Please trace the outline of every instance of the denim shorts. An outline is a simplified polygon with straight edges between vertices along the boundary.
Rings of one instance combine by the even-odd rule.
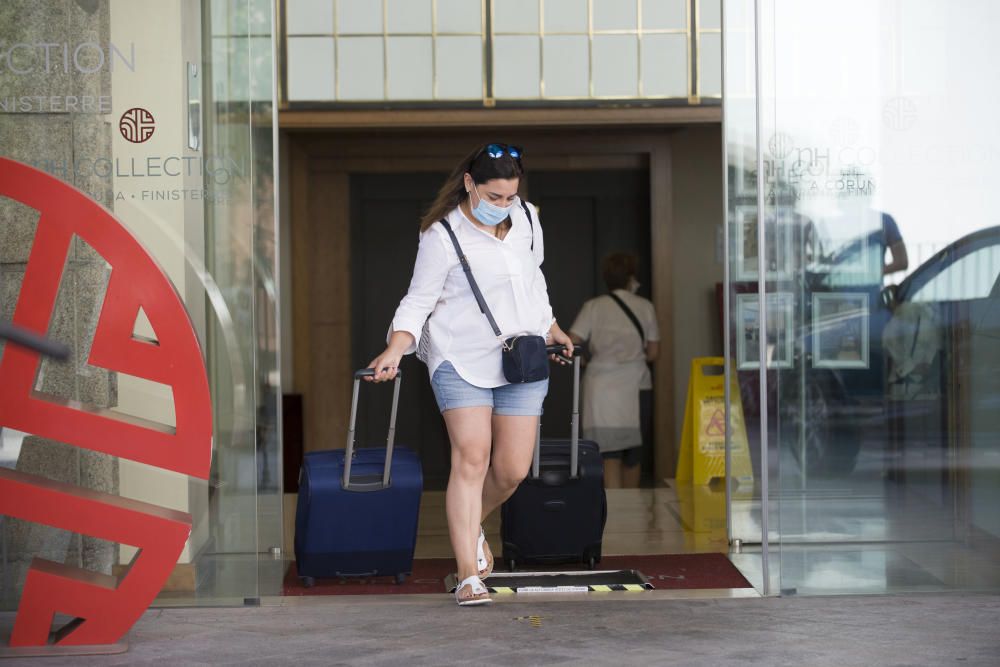
[[[494,388],[483,388],[472,385],[463,379],[450,362],[445,361],[435,370],[431,383],[441,413],[452,409],[470,407],[492,407],[494,415],[507,416],[540,416],[542,412],[542,405],[548,390],[548,380],[529,383],[504,385]]]

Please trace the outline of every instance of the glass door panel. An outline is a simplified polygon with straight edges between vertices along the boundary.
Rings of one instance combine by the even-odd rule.
[[[739,230],[756,225],[756,209],[741,213],[739,193],[730,183],[731,279],[733,335],[742,336],[739,305],[755,298],[741,295],[741,269],[765,271],[766,304],[748,330],[748,350],[768,331],[756,358],[769,422],[766,432],[777,473],[778,530],[782,592],[808,594],[997,588],[997,494],[1000,424],[997,410],[1000,322],[1000,232],[984,178],[1000,166],[999,131],[989,111],[1000,101],[1000,86],[985,65],[1000,54],[990,32],[1000,15],[995,4],[979,2],[952,8],[933,1],[726,2],[727,25],[756,4],[756,34],[732,30],[726,35],[728,92],[746,69],[733,60],[755,37],[762,64],[751,93],[761,114],[751,141],[759,168],[748,181],[762,188],[763,238]],[[732,109],[725,115],[731,179],[740,146]]]
[[[4,176],[0,198],[0,323],[29,323],[32,313],[46,311],[49,324],[33,327],[71,349],[68,361],[42,360],[17,400],[40,400],[69,409],[51,419],[30,421],[7,400],[0,412],[0,476],[61,482],[73,493],[92,490],[108,501],[133,500],[190,516],[190,534],[177,545],[180,552],[158,599],[159,604],[242,604],[276,589],[282,573],[270,564],[270,547],[281,545],[277,327],[275,276],[272,3],[266,0],[93,0],[9,0],[0,29],[0,155]],[[0,515],[2,608],[18,608],[32,558],[39,557],[85,571],[126,578],[134,575],[136,547],[36,520]],[[45,231],[66,224],[75,232],[63,259],[49,267],[36,251],[52,241]],[[55,275],[54,302],[45,304],[44,291],[23,283],[30,272]],[[18,382],[10,348],[0,343],[0,382],[6,387]],[[42,195],[14,188],[15,174],[38,174]],[[190,447],[195,453],[186,459],[152,453],[159,438],[169,441],[168,452]],[[104,420],[93,430],[66,427],[95,414]],[[142,427],[137,438],[115,435],[122,424]],[[204,427],[191,439],[192,413]],[[95,235],[86,225],[90,219],[102,220]],[[169,319],[163,316],[164,303],[177,305]],[[186,368],[183,378],[172,377],[175,368]]]

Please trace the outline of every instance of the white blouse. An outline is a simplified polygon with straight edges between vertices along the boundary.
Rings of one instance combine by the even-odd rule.
[[[443,361],[449,361],[464,380],[478,387],[492,388],[507,384],[501,365],[501,345],[486,317],[480,310],[447,231],[439,221],[421,234],[411,283],[395,314],[387,339],[396,331],[405,331],[414,336],[415,342],[405,353],[418,352],[418,357],[426,363],[431,376]],[[457,237],[485,300],[505,338],[525,334],[547,336],[554,321],[545,279],[540,267],[544,258],[543,235],[535,207],[528,203],[532,213],[533,228],[517,201],[510,215],[512,226],[503,240],[476,227],[457,207],[446,217]]]

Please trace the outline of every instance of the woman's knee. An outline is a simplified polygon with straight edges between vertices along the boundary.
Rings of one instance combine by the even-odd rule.
[[[481,478],[485,477],[489,464],[489,454],[488,449],[481,452],[473,449],[467,450],[459,450],[455,449],[452,455],[452,470],[462,477],[472,479]]]
[[[499,466],[494,465],[491,469],[491,473],[496,486],[502,491],[512,493],[521,483],[527,476],[528,470],[515,469],[509,466]]]
[[[491,437],[487,435],[490,431],[490,418],[491,412],[488,407],[474,407],[446,411],[444,415],[451,443],[451,459],[452,473],[471,480],[482,479],[485,475],[489,464],[491,445]]]

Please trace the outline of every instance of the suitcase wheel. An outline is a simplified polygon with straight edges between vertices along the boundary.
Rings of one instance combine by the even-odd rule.
[[[395,575],[395,583],[399,585],[403,584],[405,581],[407,577],[407,575],[403,573],[399,573]]]
[[[312,588],[315,584],[315,578],[307,576],[301,576],[300,579],[301,583],[304,588]]]

